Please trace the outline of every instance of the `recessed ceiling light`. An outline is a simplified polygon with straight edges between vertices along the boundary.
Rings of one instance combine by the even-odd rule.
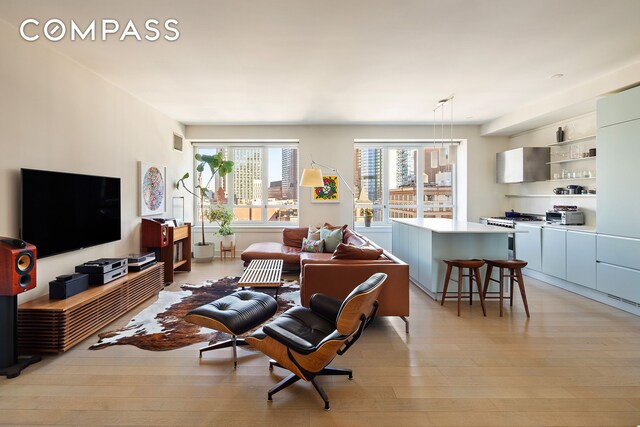
[[[551,79],[558,79],[564,77],[564,74],[560,73],[556,73],[558,74],[551,75],[550,78]]]
[[[467,116],[466,119],[471,119],[474,117],[472,116]]]

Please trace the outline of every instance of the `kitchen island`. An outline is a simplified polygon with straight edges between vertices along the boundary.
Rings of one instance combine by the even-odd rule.
[[[446,268],[443,259],[508,259],[508,234],[519,232],[513,229],[470,222],[439,218],[412,218],[410,219],[392,219],[392,253],[409,264],[411,280],[433,298],[438,299],[438,295],[442,290]],[[456,283],[452,282],[449,287],[449,291],[457,290]],[[494,291],[493,284],[489,291]]]

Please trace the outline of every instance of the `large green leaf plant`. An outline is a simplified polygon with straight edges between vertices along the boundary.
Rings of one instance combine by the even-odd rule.
[[[175,188],[179,190],[181,186],[189,193],[199,200],[200,204],[200,213],[202,241],[201,245],[206,245],[204,223],[205,215],[204,202],[210,192],[214,193],[208,188],[216,175],[223,177],[232,172],[234,163],[233,161],[225,160],[222,152],[211,155],[195,154],[195,159],[197,163],[196,170],[196,184],[193,192],[185,182],[190,176],[189,172],[185,173],[175,184]],[[211,177],[203,185],[203,172],[208,169],[211,173]]]

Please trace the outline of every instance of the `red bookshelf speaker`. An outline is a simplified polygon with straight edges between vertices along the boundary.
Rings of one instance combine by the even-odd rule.
[[[15,239],[0,237],[0,296],[15,296],[36,287],[36,247],[19,239]]]
[[[168,225],[154,220],[143,218],[142,220],[142,224],[141,247],[148,248],[153,248],[166,247],[168,244]]]
[[[19,357],[17,350],[17,336],[18,332],[17,323],[18,312],[17,295],[36,287],[36,247],[18,239],[0,237],[0,375],[10,378],[16,378],[24,368],[41,360],[40,356]]]

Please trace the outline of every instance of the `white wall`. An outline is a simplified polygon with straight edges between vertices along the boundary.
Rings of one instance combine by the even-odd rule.
[[[504,184],[503,186],[508,189],[505,193],[518,195],[547,194],[549,198],[509,198],[509,208],[521,212],[542,214],[547,210],[552,208],[554,204],[578,205],[585,213],[586,224],[595,226],[596,216],[596,198],[553,197],[553,188],[558,187],[565,187],[569,184],[575,184],[592,188],[597,187],[597,176],[594,180],[585,180],[525,183],[519,184]],[[565,140],[580,138],[584,136],[595,135],[596,131],[596,116],[593,112],[588,114],[567,119],[512,136],[509,141],[509,148],[516,148],[528,146],[544,146],[556,142],[556,131],[559,126],[565,130]],[[579,169],[590,169],[595,170],[595,159],[565,164],[566,170]],[[556,166],[551,172],[559,170],[562,166]],[[593,140],[585,142],[585,144],[594,144]]]
[[[167,117],[83,67],[39,43],[29,43],[20,39],[17,31],[0,20],[0,80],[2,87],[0,94],[0,122],[2,151],[0,165],[0,235],[17,237],[19,230],[19,168],[30,168],[120,177],[122,185],[122,241],[112,243],[38,260],[37,267],[38,287],[20,297],[21,302],[48,293],[48,282],[58,275],[72,273],[75,265],[95,258],[116,256],[139,250],[138,181],[138,161],[143,160],[167,166],[167,183],[172,183],[176,177],[192,169],[192,147],[185,142],[183,152],[173,150],[173,132],[184,134],[184,129],[179,123]],[[172,190],[168,184],[167,206],[170,214]],[[65,209],[61,206],[42,206],[42,216],[50,209]],[[192,214],[190,202],[185,202],[189,218]]]
[[[300,172],[310,164],[312,157],[317,162],[337,168],[348,182],[353,187],[353,148],[355,139],[433,139],[433,126],[397,125],[357,125],[225,126],[212,126],[194,125],[186,127],[186,139],[196,141],[212,140],[265,139],[299,139]],[[453,130],[453,138],[466,140],[468,165],[466,182],[462,183],[460,188],[467,187],[468,201],[465,213],[470,221],[477,221],[479,216],[486,214],[496,215],[506,208],[503,186],[495,184],[495,153],[506,149],[508,142],[507,137],[481,137],[479,126],[455,126]],[[338,204],[319,205],[311,203],[311,194],[309,188],[300,188],[300,225],[321,224],[326,221],[332,223],[346,223],[350,222],[352,208],[346,197]],[[237,246],[242,249],[242,242]],[[347,189],[343,188],[345,197]]]

